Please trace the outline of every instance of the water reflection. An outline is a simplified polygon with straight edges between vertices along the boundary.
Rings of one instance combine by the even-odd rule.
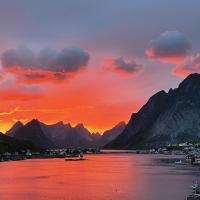
[[[67,162],[62,159],[30,160],[14,162],[10,162],[0,163],[0,196],[2,200],[44,200],[95,200],[150,200],[167,200],[171,199],[176,200],[183,200],[190,191],[189,185],[199,176],[199,171],[196,170],[177,168],[167,162],[163,164],[162,159],[156,156],[127,154],[108,154],[104,155],[89,156],[86,161],[80,162]]]

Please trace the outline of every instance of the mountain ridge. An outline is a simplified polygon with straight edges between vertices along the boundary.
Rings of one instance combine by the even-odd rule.
[[[111,141],[111,139],[98,133],[90,133],[87,128],[86,129],[82,123],[77,124],[76,126],[72,127],[70,123],[65,123],[61,121],[53,124],[48,125],[42,122],[37,119],[33,119],[24,125],[20,122],[18,122],[12,126],[10,130],[5,133],[9,136],[14,137],[21,140],[29,140],[35,144],[36,144],[43,148],[75,148],[79,147],[84,148],[91,148],[102,147],[107,143]],[[111,138],[115,138],[117,136],[115,132],[120,130],[120,124],[118,124],[112,128],[115,130],[110,129],[111,133]],[[104,139],[104,141],[100,139],[103,137]],[[104,143],[101,146],[100,143]]]
[[[178,88],[170,89],[169,92],[161,91],[157,93],[150,97],[146,104],[136,113],[132,114],[132,115],[124,131],[114,140],[110,143],[104,147],[110,149],[125,149],[146,148],[157,147],[173,143],[183,142],[200,138],[200,74],[191,74],[179,84]]]

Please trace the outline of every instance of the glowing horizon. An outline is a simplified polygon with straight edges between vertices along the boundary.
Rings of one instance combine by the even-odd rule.
[[[112,127],[121,121],[128,122],[133,112],[137,112],[152,95],[161,90],[168,90],[177,86],[185,76],[191,73],[200,72],[200,50],[198,29],[191,28],[196,26],[196,20],[200,15],[199,8],[200,2],[183,2],[179,0],[161,2],[157,0],[152,1],[138,0],[128,0],[117,2],[113,0],[107,1],[71,1],[67,0],[59,1],[39,0],[31,1],[23,0],[19,2],[0,1],[0,24],[1,28],[0,35],[0,131],[5,132],[18,120],[26,122],[34,118],[48,124],[64,121],[73,125],[81,123],[92,132],[102,132]],[[179,9],[179,16],[184,16],[184,20],[176,15]],[[168,10],[169,6],[171,11],[169,16]]]

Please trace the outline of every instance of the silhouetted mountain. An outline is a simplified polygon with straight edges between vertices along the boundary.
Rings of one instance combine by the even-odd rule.
[[[91,133],[86,129],[82,123],[81,124],[77,124],[74,128],[77,133],[77,135],[78,133],[80,137],[83,138],[90,143],[94,140],[93,139],[91,136]]]
[[[102,136],[99,134],[92,134],[85,128],[83,124],[78,124],[77,126],[73,127],[69,124],[64,124],[63,122],[59,122],[55,124],[49,125],[47,125],[35,119],[23,126],[20,122],[17,122],[7,133],[8,135],[16,138],[20,140],[28,140],[34,143],[34,144],[43,148],[75,148],[79,147],[83,148],[96,147],[96,141]]]
[[[8,152],[12,153],[15,152],[19,152],[23,150],[25,150],[38,151],[42,149],[39,149],[31,143],[28,141],[21,141],[14,138],[8,136],[2,133],[0,133],[0,154],[3,153]]]
[[[121,122],[119,123],[111,129],[104,132],[101,137],[97,140],[96,145],[97,147],[101,148],[105,146],[107,144],[113,140],[120,134],[121,134],[124,129],[126,125],[125,122]]]
[[[23,126],[23,124],[19,121],[17,122],[12,126],[10,130],[6,132],[6,136],[7,135],[11,137],[14,137],[15,132]]]
[[[39,121],[35,119],[24,125],[18,122],[7,132],[7,134],[20,140],[28,140],[40,147],[45,148],[75,148],[79,147],[84,148],[94,148],[103,146],[115,138],[122,131],[125,126],[124,121],[115,126],[114,128],[107,131],[102,135],[98,133],[91,133],[85,128],[83,124],[79,124],[73,127],[69,124],[64,124],[63,122],[59,122],[55,124],[48,125]]]
[[[122,133],[114,140],[104,147],[106,148],[113,149],[125,149],[144,148],[157,147],[165,145],[170,143],[174,143],[199,140],[200,138],[200,74],[191,74],[180,84],[178,88],[174,89],[170,89],[168,93],[161,91],[152,96],[144,106],[140,109],[138,113],[133,113],[129,122]]]
[[[80,147],[84,148],[89,147],[93,147],[93,141],[94,139],[91,134],[83,125],[84,124],[78,124],[77,126],[73,127],[69,124],[65,124],[62,122],[57,123],[52,125],[47,125],[43,123],[41,123],[42,130],[49,139],[54,142],[55,146],[58,148],[73,148]]]
[[[55,124],[47,125],[41,122],[40,123],[41,127],[43,131],[46,136],[47,137],[56,144],[60,141],[63,141],[64,140],[67,133],[71,131],[72,128],[70,124],[66,124],[66,126],[63,122],[59,122]]]
[[[14,133],[14,137],[20,140],[26,140],[31,141],[31,142],[39,147],[44,148],[51,148],[55,145],[54,144],[48,137],[47,138],[43,131],[38,120],[34,119],[28,123],[20,128]]]
[[[94,141],[98,141],[102,136],[100,133],[96,132],[97,133],[91,133],[91,137]]]

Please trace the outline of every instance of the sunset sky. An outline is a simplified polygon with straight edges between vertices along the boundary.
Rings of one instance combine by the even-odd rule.
[[[74,125],[82,122],[89,130],[101,132],[115,125],[120,121],[128,121],[132,113],[137,111],[147,100],[151,95],[160,90],[168,90],[177,86],[184,77],[191,73],[200,72],[200,28],[199,24],[200,14],[200,0],[171,0],[165,1],[159,0],[65,0],[0,0],[0,107],[0,131],[4,132],[19,119],[24,124],[35,117],[48,124],[60,121]]]

